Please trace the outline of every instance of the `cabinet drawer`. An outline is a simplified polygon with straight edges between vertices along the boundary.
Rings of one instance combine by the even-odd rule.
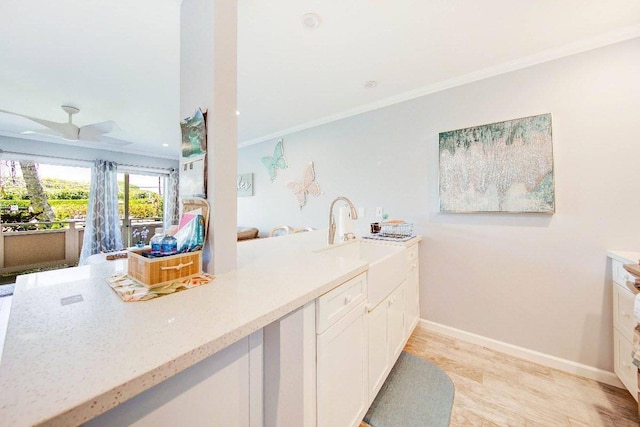
[[[367,286],[366,273],[363,273],[318,298],[318,303],[316,312],[317,320],[317,333],[319,334],[323,332],[360,303],[365,300],[367,293]]]
[[[634,329],[636,325],[636,321],[634,315],[634,302],[635,298],[634,294],[623,285],[615,283],[613,285],[613,305],[614,327],[619,330],[619,332],[629,340],[632,340]]]
[[[625,270],[622,263],[616,260],[612,260],[612,275],[613,281],[621,285],[626,286],[626,281],[631,281],[631,282],[635,281],[635,277]]]
[[[632,362],[632,343],[623,336],[618,331],[614,331],[614,370],[617,375],[625,386],[636,400],[638,400],[638,372],[637,368]]]

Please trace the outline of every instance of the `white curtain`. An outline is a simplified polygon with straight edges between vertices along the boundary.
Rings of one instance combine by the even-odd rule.
[[[96,160],[92,168],[92,172],[89,196],[89,202],[82,248],[79,265],[83,265],[89,256],[105,251],[122,250],[123,246],[118,207],[117,165],[112,161]]]
[[[163,223],[165,230],[173,224],[178,224],[179,222],[179,180],[179,172],[173,168],[170,172],[165,182],[165,190],[163,216]]]

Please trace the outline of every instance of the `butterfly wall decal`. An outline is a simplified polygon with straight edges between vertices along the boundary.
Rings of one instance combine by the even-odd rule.
[[[261,158],[261,161],[266,168],[269,174],[271,181],[273,182],[276,176],[276,169],[286,169],[288,166],[285,158],[284,157],[283,140],[281,139],[277,141],[275,148],[273,156],[266,156]]]
[[[313,165],[313,161],[310,161],[306,168],[302,182],[294,181],[288,181],[287,186],[289,189],[293,191],[300,209],[306,204],[306,195],[320,196],[321,192],[319,185],[315,180],[315,173]]]

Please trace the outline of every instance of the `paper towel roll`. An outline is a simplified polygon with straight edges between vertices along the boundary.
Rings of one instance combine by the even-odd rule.
[[[350,209],[345,206],[340,206],[339,210],[336,233],[337,233],[338,241],[342,242],[345,234],[354,232],[354,226],[353,221],[350,217]]]

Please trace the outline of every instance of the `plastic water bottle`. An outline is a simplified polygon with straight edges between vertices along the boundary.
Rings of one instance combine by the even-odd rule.
[[[173,255],[177,253],[177,239],[171,235],[172,234],[167,233],[162,240],[161,245],[161,256]]]
[[[158,256],[162,254],[161,247],[162,241],[164,237],[163,228],[155,228],[155,232],[154,236],[150,239],[151,253],[153,255]]]

